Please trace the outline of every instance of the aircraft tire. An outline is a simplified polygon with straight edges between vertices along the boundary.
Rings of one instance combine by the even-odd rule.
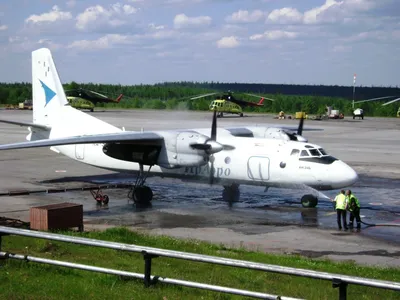
[[[153,193],[150,187],[146,186],[138,186],[140,187],[136,187],[133,194],[133,199],[135,203],[140,204],[150,204],[150,201],[151,203],[153,197]]]
[[[304,208],[313,208],[317,206],[318,202],[318,198],[315,196],[311,194],[305,194],[301,199],[301,203]]]
[[[237,188],[229,187],[225,187],[222,193],[222,197],[225,202],[235,202],[239,201],[240,197],[240,190]]]

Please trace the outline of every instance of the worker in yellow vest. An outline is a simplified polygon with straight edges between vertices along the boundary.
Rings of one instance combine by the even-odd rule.
[[[347,219],[347,198],[344,190],[340,190],[342,191],[334,198],[336,199],[331,199],[331,201],[335,202],[335,208],[337,212],[337,219],[338,229],[342,231],[342,226],[341,221],[343,221],[343,226],[347,231],[348,229],[347,222],[346,217]]]
[[[358,199],[357,198],[354,194],[352,194],[351,190],[346,190],[346,195],[348,203],[348,209],[350,212],[350,220],[349,224],[350,228],[353,228],[354,224],[354,218],[356,219],[357,225],[357,230],[360,230],[361,228],[360,208],[360,204]]]

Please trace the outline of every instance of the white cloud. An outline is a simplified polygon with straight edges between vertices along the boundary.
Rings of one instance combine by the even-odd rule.
[[[0,31],[2,31],[7,30],[8,26],[6,25],[0,25]]]
[[[228,22],[239,23],[247,23],[256,22],[262,19],[265,15],[263,11],[259,10],[254,10],[250,13],[249,11],[245,10],[240,10],[236,12],[235,12],[231,15],[225,18],[227,19],[224,19]]]
[[[262,34],[257,34],[250,36],[249,40],[257,40],[264,39],[271,40],[288,39],[292,39],[298,37],[299,34],[295,32],[278,30],[273,30],[271,31],[266,31]]]
[[[348,23],[354,21],[355,18],[359,17],[358,12],[367,12],[377,7],[379,1],[375,0],[326,0],[324,4],[321,5],[308,10],[303,13],[292,7],[285,7],[280,9],[276,9],[269,13],[267,18],[267,22],[281,24],[296,24],[300,23],[307,24],[336,23],[339,22]],[[395,0],[380,0],[388,2]]]
[[[35,23],[50,22],[54,22],[64,20],[68,20],[72,18],[72,14],[69,12],[65,12],[60,10],[57,5],[54,5],[51,11],[47,13],[44,13],[40,15],[32,15],[28,17],[25,21],[27,23],[32,23],[37,24]]]
[[[163,25],[156,25],[153,23],[151,23],[147,26],[151,29],[156,30],[160,30],[165,29],[165,26]]]
[[[334,21],[338,16],[337,14],[333,15],[330,15],[326,13],[333,9],[338,8],[344,3],[343,1],[327,0],[326,0],[325,4],[321,5],[323,6],[316,7],[304,13],[304,23],[307,24],[319,23],[321,22]]]
[[[212,20],[211,17],[207,16],[189,17],[184,14],[179,14],[177,15],[176,15],[173,21],[175,28],[179,28],[198,27],[207,26],[211,24]]]
[[[277,9],[273,10],[268,16],[266,20],[274,23],[284,24],[288,24],[301,23],[303,20],[303,14],[298,11],[297,9],[289,7],[285,7],[281,9]]]
[[[239,46],[239,42],[237,37],[233,36],[228,36],[230,37],[224,37],[217,41],[216,43],[218,48],[234,48]]]
[[[109,34],[95,40],[81,40],[75,41],[68,45],[68,48],[74,48],[82,50],[92,50],[107,49],[120,44],[129,44],[133,42],[133,38],[125,35],[115,34]]]
[[[129,16],[136,13],[139,10],[129,4],[123,4],[117,3],[112,5],[107,9],[100,5],[92,6],[87,8],[83,13],[79,14],[76,18],[77,21],[76,26],[79,30],[86,30],[93,26],[94,28],[98,25],[102,25],[106,24],[114,27],[122,25],[126,22],[123,17]]]

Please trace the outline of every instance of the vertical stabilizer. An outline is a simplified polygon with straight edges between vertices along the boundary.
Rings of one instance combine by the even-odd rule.
[[[33,123],[51,126],[57,118],[61,107],[68,104],[58,73],[51,54],[50,50],[46,48],[42,48],[32,52],[32,83],[33,117]]]

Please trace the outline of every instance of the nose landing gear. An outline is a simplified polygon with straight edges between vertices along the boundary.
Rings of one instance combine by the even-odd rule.
[[[229,186],[224,186],[224,189],[222,193],[222,197],[224,201],[228,202],[230,206],[235,202],[239,201],[240,197],[240,193],[239,186],[238,184],[232,184]]]
[[[313,208],[317,206],[318,202],[318,198],[315,196],[311,194],[305,194],[301,199],[301,203],[304,208]]]

